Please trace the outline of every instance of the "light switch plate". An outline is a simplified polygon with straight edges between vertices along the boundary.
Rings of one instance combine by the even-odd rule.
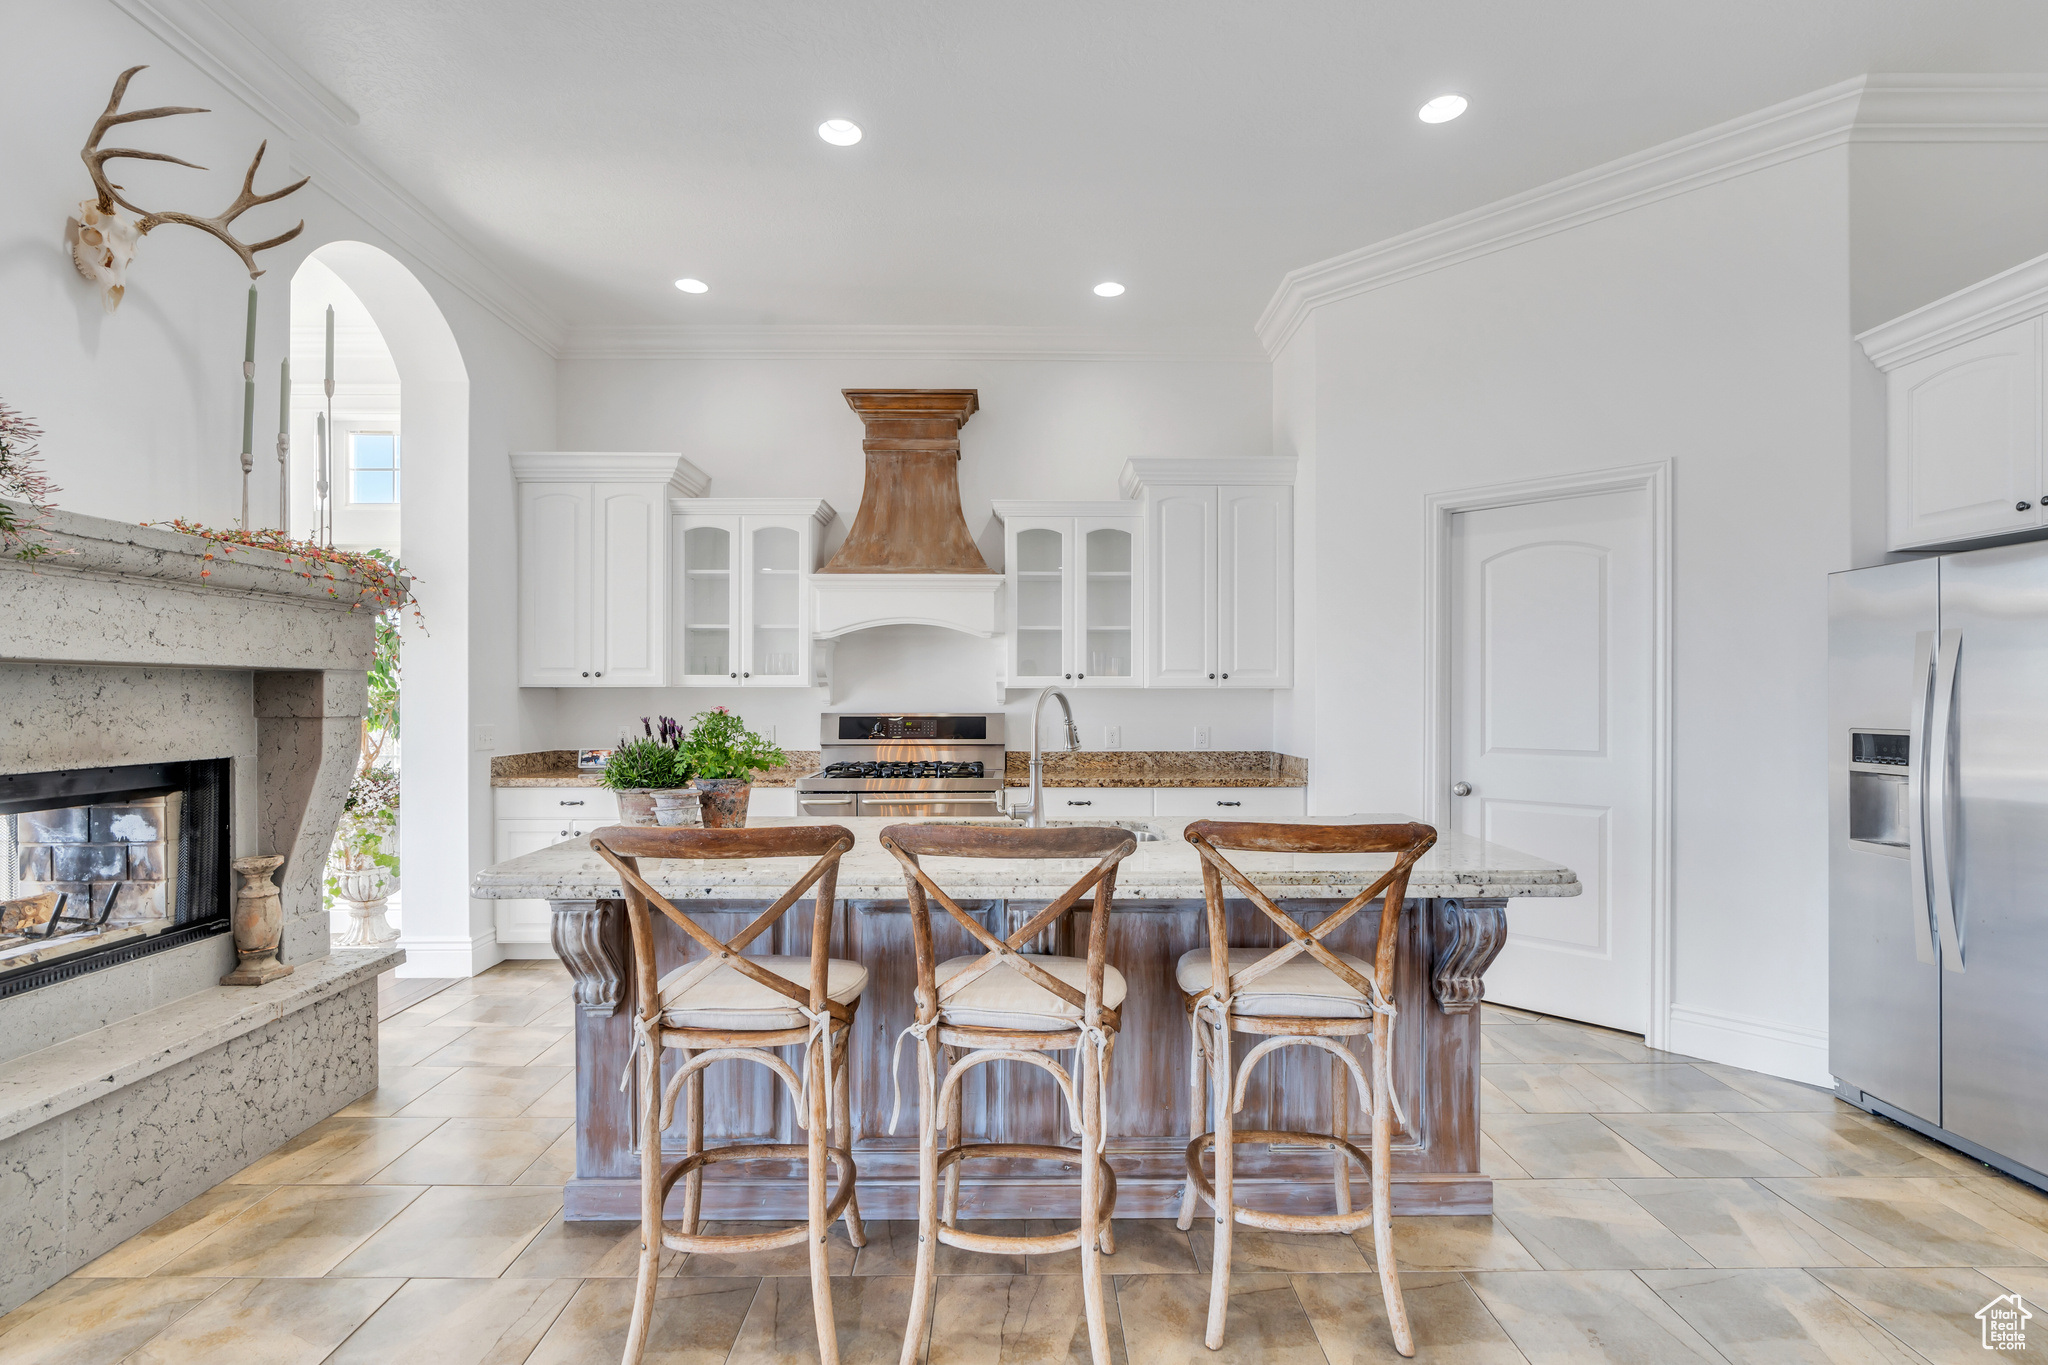
[[[1121,750],[1121,726],[1105,726],[1103,747],[1107,750]]]
[[[483,752],[493,751],[497,746],[495,725],[477,725],[474,730],[474,747],[476,751]]]
[[[1212,727],[1207,725],[1202,725],[1194,727],[1194,747],[1198,750],[1207,750],[1213,748],[1212,735]]]

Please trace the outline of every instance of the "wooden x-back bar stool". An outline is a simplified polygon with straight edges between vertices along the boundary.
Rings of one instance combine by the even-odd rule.
[[[1113,1250],[1110,1227],[1115,1201],[1115,1178],[1103,1153],[1107,1067],[1126,987],[1122,975],[1106,964],[1110,905],[1118,865],[1136,846],[1131,832],[1119,828],[1001,829],[980,826],[892,825],[882,831],[881,842],[905,867],[916,958],[916,1022],[905,1032],[917,1041],[920,1179],[918,1250],[911,1308],[901,1365],[916,1365],[933,1287],[939,1243],[985,1253],[1038,1255],[1080,1249],[1087,1328],[1094,1365],[1110,1365],[1100,1255]],[[976,1158],[1029,1158],[1074,1161],[1080,1168],[1080,1226],[1060,1233],[1019,1237],[970,1232],[957,1227],[961,1161]],[[1081,1138],[1080,1150],[1057,1145],[964,1142],[960,1084],[972,1068],[993,1061],[1018,1061],[1047,1070],[1060,1085]],[[1094,859],[1077,881],[1006,938],[999,938],[944,891],[921,864],[920,858]],[[1086,958],[1027,953],[1023,946],[1074,911],[1092,889]],[[936,962],[929,902],[934,900],[988,951]],[[1045,1054],[1070,1050],[1077,1054],[1073,1074]],[[939,1050],[967,1049],[939,1077]],[[938,1185],[942,1171],[947,1179],[942,1207]],[[947,1129],[947,1147],[938,1146],[939,1129]]]
[[[1273,1230],[1350,1233],[1370,1223],[1388,1320],[1396,1348],[1403,1357],[1415,1354],[1393,1252],[1389,1181],[1394,1097],[1391,1078],[1397,929],[1411,869],[1438,837],[1429,825],[1309,825],[1204,821],[1189,823],[1184,834],[1203,859],[1208,945],[1181,956],[1175,972],[1194,1035],[1191,1134],[1186,1160],[1188,1176],[1178,1226],[1189,1228],[1198,1196],[1210,1204],[1215,1216],[1212,1285],[1205,1344],[1213,1350],[1223,1346],[1234,1222]],[[1221,852],[1394,854],[1392,867],[1311,930],[1290,917]],[[1289,1046],[1311,1046],[1331,1053],[1333,1133],[1236,1129],[1233,1116],[1243,1106],[1249,1077],[1259,1060]],[[1233,1197],[1234,1147],[1240,1143],[1320,1144],[1332,1149],[1335,1213],[1317,1215],[1259,1211],[1237,1205]],[[1289,943],[1273,950],[1229,947],[1225,915],[1225,881],[1288,934]],[[1329,949],[1322,940],[1379,897],[1383,899],[1373,963]],[[1348,1140],[1347,1073],[1371,1105],[1370,1155]],[[1351,1211],[1349,1162],[1355,1160],[1370,1171],[1371,1208],[1362,1214]],[[1234,1067],[1231,1054],[1232,1031],[1267,1035]],[[1369,1039],[1370,1080],[1342,1039],[1362,1035]],[[1214,1183],[1202,1173],[1202,1153],[1214,1147]],[[1205,1132],[1205,1106],[1213,1110],[1213,1129]],[[1211,1094],[1204,1097],[1204,1073],[1211,1079]]]
[[[827,1365],[839,1361],[826,1247],[830,1225],[843,1214],[854,1246],[864,1245],[850,1144],[847,1042],[868,971],[857,962],[829,958],[839,860],[855,843],[845,827],[831,825],[732,829],[606,827],[593,833],[590,846],[619,872],[630,927],[636,1002],[635,1053],[640,1113],[642,1232],[637,1288],[623,1365],[637,1365],[646,1344],[662,1249],[743,1253],[807,1244],[820,1358]],[[638,871],[640,857],[684,860],[810,857],[816,860],[795,883],[733,939],[722,942],[661,895]],[[752,1235],[700,1234],[702,1170],[717,1162],[801,1158],[808,1175],[808,1217],[802,1225]],[[704,1148],[702,1069],[727,1059],[764,1065],[785,1083],[807,1138],[802,1144],[744,1143]],[[810,891],[814,908],[809,956],[747,956],[744,951]],[[703,954],[657,981],[651,906],[659,910],[703,950]],[[685,1088],[687,1142],[685,1158],[664,1167],[660,1139]],[[664,1202],[678,1179],[686,1182],[681,1224],[664,1221]],[[660,1081],[662,1049],[678,1049],[683,1062],[664,1086]],[[803,1046],[802,1076],[770,1048]],[[837,1167],[838,1187],[827,1202],[826,1161]]]

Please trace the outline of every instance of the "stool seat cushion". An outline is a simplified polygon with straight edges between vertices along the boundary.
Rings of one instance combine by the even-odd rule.
[[[1232,1012],[1247,1016],[1321,1018],[1367,1018],[1369,1011],[1367,1000],[1355,989],[1304,951],[1241,989],[1232,996]],[[1183,954],[1177,962],[1176,981],[1183,993],[1198,994],[1209,990],[1211,982],[1211,951],[1206,947]],[[1272,948],[1229,948],[1229,969],[1232,976],[1271,954]],[[1373,979],[1373,967],[1364,958],[1337,952],[1337,957],[1369,980]]]
[[[999,965],[977,978],[952,997],[943,998],[940,1012],[944,1024],[1054,1033],[1075,1027],[1082,1011],[1006,965]],[[1085,995],[1088,967],[1086,958],[1030,954],[1031,964]],[[1121,1005],[1127,990],[1125,979],[1114,967],[1104,966],[1102,1003],[1107,1009]],[[982,953],[951,958],[936,965],[934,981],[940,987],[981,959]]]
[[[789,998],[729,967],[722,967],[679,993],[674,983],[697,964],[693,962],[662,977],[658,987],[667,1027],[766,1031],[802,1027],[809,1022]],[[827,965],[827,994],[838,1004],[849,1004],[858,999],[868,983],[869,971],[857,961],[830,959]],[[812,970],[809,956],[751,956],[747,960],[807,990]]]

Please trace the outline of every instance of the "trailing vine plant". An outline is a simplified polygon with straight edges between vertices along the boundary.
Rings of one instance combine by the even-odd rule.
[[[54,509],[54,496],[58,491],[41,468],[38,447],[41,429],[13,407],[0,400],[0,501],[0,550],[16,559],[32,561],[54,553],[51,546],[31,538],[32,532],[41,528],[42,519]],[[34,515],[25,522],[15,504],[26,504]]]
[[[310,582],[324,583],[327,595],[339,599],[343,589],[354,589],[351,610],[365,604],[394,614],[410,610],[416,624],[424,630],[424,620],[409,572],[389,552],[379,549],[364,551],[345,550],[295,538],[273,527],[248,530],[212,528],[180,517],[152,524],[199,537],[208,544],[202,559],[210,564],[218,556],[228,560],[239,549],[262,549],[281,554],[299,577]],[[210,577],[212,570],[208,567],[201,570],[202,579]]]

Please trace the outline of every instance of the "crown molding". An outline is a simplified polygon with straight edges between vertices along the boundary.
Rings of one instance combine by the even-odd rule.
[[[699,497],[709,490],[710,476],[678,453],[572,451],[568,452],[513,452],[509,458],[516,482],[575,482],[664,483],[674,496]]]
[[[615,325],[578,324],[568,327],[559,357],[586,360],[825,359],[884,357],[911,360],[1050,360],[1157,359],[1266,363],[1254,340],[1235,329],[1180,329],[1126,330],[985,325]]]
[[[205,0],[111,0],[120,11],[285,135],[291,143],[285,159],[292,171],[314,177],[310,187],[387,236],[396,245],[549,356],[559,356],[563,322],[507,274],[468,247],[458,233],[411,194],[345,145],[338,133],[359,123],[357,112],[261,36],[240,25]]]
[[[1203,459],[1152,458],[1128,459],[1119,474],[1118,488],[1125,498],[1142,498],[1150,488],[1166,486],[1213,486],[1217,485],[1292,486],[1296,477],[1295,457],[1239,457]]]
[[[1297,269],[1285,276],[1254,328],[1267,355],[1277,355],[1316,308],[1549,235],[1850,142],[2048,141],[2048,77],[2033,74],[1972,76],[1883,74],[1854,78],[1348,253]]]
[[[1856,338],[1873,363],[1885,371],[1991,333],[2048,311],[2048,254],[2023,263],[1864,332]]]
[[[836,518],[836,511],[828,502],[818,499],[800,499],[679,497],[670,499],[671,514],[723,515],[730,516],[807,516],[822,528]]]
[[[1127,500],[1094,501],[994,500],[990,505],[993,515],[1006,522],[1014,518],[1057,517],[1090,518],[1131,518],[1141,515],[1142,509],[1136,502]]]

